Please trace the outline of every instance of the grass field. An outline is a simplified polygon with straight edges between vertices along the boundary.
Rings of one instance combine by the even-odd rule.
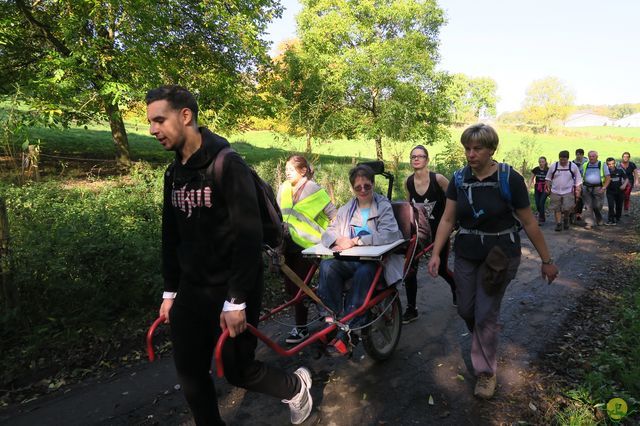
[[[562,129],[556,134],[531,134],[497,126],[501,141],[495,159],[521,165],[523,160],[530,164],[536,164],[539,156],[544,155],[551,161],[557,159],[558,152],[566,149],[573,153],[576,149],[597,150],[601,159],[611,156],[619,160],[623,151],[631,152],[633,161],[640,162],[640,128],[590,127],[584,128]],[[107,125],[95,125],[85,127],[62,130],[43,128],[34,128],[29,131],[31,141],[39,141],[42,154],[53,156],[79,156],[84,158],[109,159],[113,157],[113,148],[110,131]],[[253,164],[284,159],[293,152],[304,152],[306,142],[301,138],[288,137],[268,131],[251,131],[240,134],[226,135],[231,142],[243,141],[248,144],[237,144],[236,148]],[[313,141],[313,158],[320,163],[349,163],[376,158],[373,140],[349,140]],[[147,126],[143,124],[128,123],[127,128],[132,159],[164,164],[171,160],[172,154],[167,152],[149,135]],[[416,143],[412,142],[396,143],[383,139],[385,160],[399,159],[399,168],[407,168],[409,151]],[[445,142],[428,147],[432,160],[446,148]],[[463,128],[450,128],[452,140],[458,141]],[[439,166],[432,161],[432,168]]]

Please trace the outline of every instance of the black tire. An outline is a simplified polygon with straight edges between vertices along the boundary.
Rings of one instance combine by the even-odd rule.
[[[362,336],[364,348],[367,354],[377,361],[384,361],[390,358],[398,343],[400,338],[402,325],[402,311],[400,299],[398,293],[394,293],[370,309],[369,315],[370,321],[375,321],[371,324],[363,329]]]

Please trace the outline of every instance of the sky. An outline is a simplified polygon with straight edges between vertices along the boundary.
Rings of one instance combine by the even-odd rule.
[[[472,77],[491,77],[497,82],[499,99],[497,107],[498,113],[519,110],[524,99],[527,87],[534,81],[550,76],[559,78],[575,95],[575,104],[597,104],[640,103],[640,0],[635,0],[438,0],[438,4],[445,12],[447,23],[440,29],[440,69],[453,73],[463,73]],[[272,41],[274,47],[282,40],[295,37],[295,15],[302,9],[297,0],[281,0],[285,10],[282,18],[270,25],[268,39]]]

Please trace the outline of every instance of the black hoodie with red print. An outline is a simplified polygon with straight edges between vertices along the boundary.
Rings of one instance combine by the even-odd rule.
[[[178,154],[165,173],[162,232],[162,268],[165,291],[175,292],[180,290],[180,285],[199,286],[228,286],[227,299],[236,303],[243,303],[251,291],[259,286],[262,275],[262,225],[254,182],[248,166],[240,156],[235,153],[226,154],[222,171],[221,188],[217,188],[213,181],[213,176],[206,176],[206,170],[221,149],[229,146],[228,141],[205,128],[199,128],[202,135],[202,145],[183,165]]]

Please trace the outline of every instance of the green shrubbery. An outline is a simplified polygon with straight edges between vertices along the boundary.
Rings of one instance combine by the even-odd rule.
[[[17,291],[17,304],[0,315],[3,345],[7,362],[20,354],[7,352],[21,350],[22,359],[29,359],[32,351],[51,349],[58,342],[70,345],[77,330],[82,329],[101,334],[108,334],[113,324],[131,318],[138,318],[143,311],[156,310],[162,288],[159,266],[162,170],[154,170],[145,165],[136,167],[128,177],[97,181],[76,186],[69,182],[50,182],[20,186],[0,185],[0,196],[6,200],[11,232],[10,255],[12,284]]]

